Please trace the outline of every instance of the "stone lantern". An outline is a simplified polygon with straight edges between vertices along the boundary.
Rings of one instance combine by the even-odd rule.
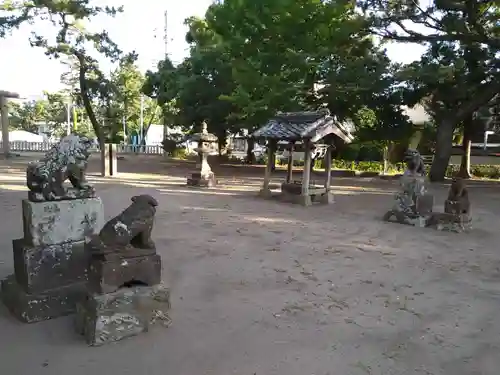
[[[218,141],[218,137],[213,134],[207,132],[207,123],[203,121],[202,132],[194,134],[191,139],[198,142],[198,146],[195,150],[199,156],[199,162],[196,166],[196,172],[195,170],[187,180],[187,186],[210,187],[215,186],[217,182],[208,162],[208,156],[212,148],[211,145]]]

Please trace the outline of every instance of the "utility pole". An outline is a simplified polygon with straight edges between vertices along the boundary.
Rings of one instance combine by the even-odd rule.
[[[165,10],[164,15],[164,36],[165,58],[169,57],[168,56],[168,12],[169,11]]]
[[[126,119],[125,115],[122,116],[123,132],[123,141],[124,145],[127,145],[127,141],[126,126]]]
[[[167,60],[169,56],[168,45],[168,12],[169,11],[165,10],[164,15],[164,34],[165,60]],[[162,107],[163,123],[164,121],[163,132],[163,139],[166,139],[169,134],[169,128],[168,119],[165,113],[165,111]],[[164,155],[167,156],[167,154],[164,150]]]
[[[168,40],[169,35],[168,32],[168,12],[169,11],[165,10],[164,17],[164,45],[165,51],[164,49],[165,56],[165,60],[169,59]],[[165,113],[163,113],[164,127],[163,138],[165,139],[168,135],[168,122]],[[162,108],[162,112],[164,112],[164,111]]]

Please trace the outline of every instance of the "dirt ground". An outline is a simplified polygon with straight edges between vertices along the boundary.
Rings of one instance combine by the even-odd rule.
[[[114,178],[91,177],[104,203],[106,216],[110,218],[127,206],[132,195],[150,193],[160,201],[153,237],[163,260],[165,282],[172,287],[172,326],[167,329],[157,327],[149,333],[99,348],[90,348],[74,333],[72,316],[30,325],[17,322],[0,306],[0,369],[2,374],[30,375],[34,374],[183,375],[405,375],[413,374],[499,375],[500,319],[495,317],[500,309],[500,269],[498,213],[500,209],[500,185],[474,182],[470,187],[475,229],[469,234],[448,233],[381,222],[381,216],[390,206],[396,182],[361,179],[333,178],[335,205],[304,208],[255,198],[262,174],[251,173],[246,177],[243,169],[219,169],[221,187],[208,191],[184,187],[186,167],[159,162],[152,158],[120,161],[119,170],[125,172]],[[1,229],[0,276],[5,276],[13,271],[11,240],[22,236],[20,200],[26,196],[23,168],[27,160],[17,159],[0,165],[0,203],[4,212]],[[435,193],[437,210],[441,210],[447,187],[440,185],[431,188]]]

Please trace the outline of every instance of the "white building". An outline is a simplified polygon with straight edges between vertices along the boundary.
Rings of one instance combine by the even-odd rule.
[[[9,142],[35,142],[40,143],[45,141],[45,140],[44,136],[22,130],[15,130],[9,132]],[[0,142],[2,139],[2,134],[0,134]]]

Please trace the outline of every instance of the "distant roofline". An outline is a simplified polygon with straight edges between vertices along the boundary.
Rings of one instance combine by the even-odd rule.
[[[11,98],[20,98],[20,95],[18,93],[2,90],[0,90],[0,97]]]

